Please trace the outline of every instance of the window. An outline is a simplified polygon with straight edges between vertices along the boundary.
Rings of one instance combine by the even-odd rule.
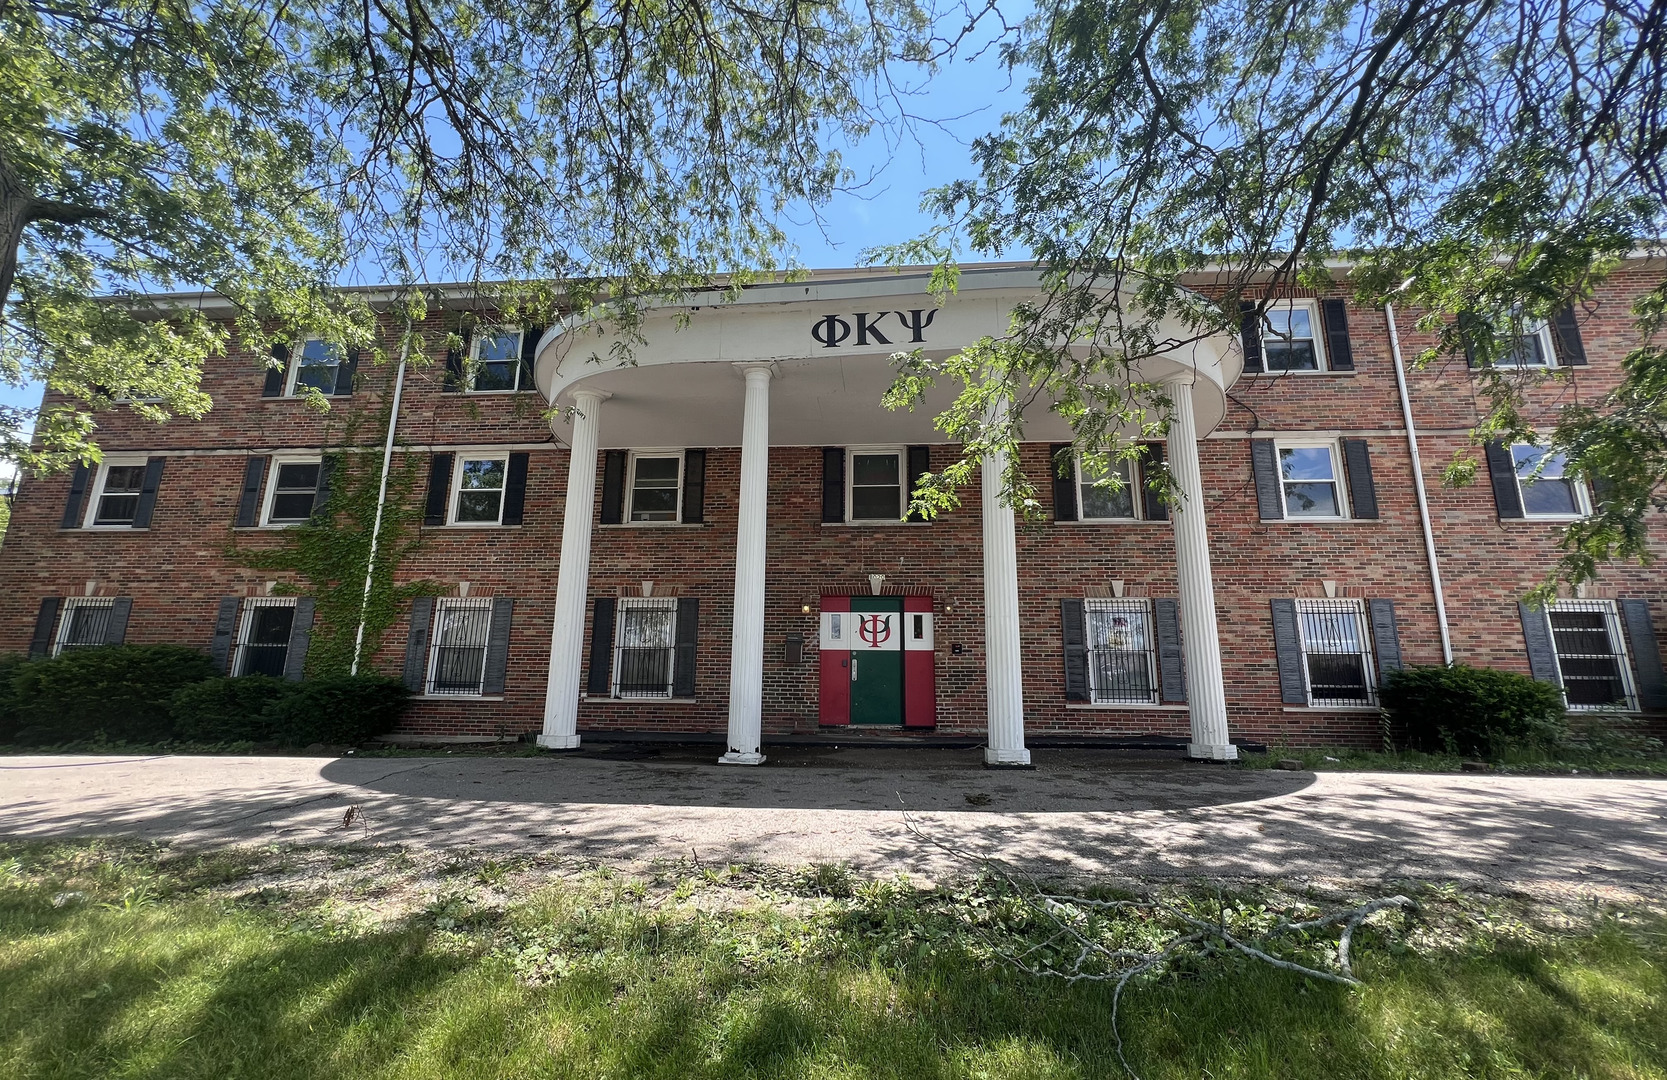
[[[460,455],[453,487],[452,523],[457,524],[498,525],[501,521],[508,457],[504,456],[480,458],[468,458]]]
[[[291,395],[299,393],[305,388],[313,388],[326,395],[337,394],[337,381],[342,369],[342,352],[338,347],[313,337],[305,342],[295,360],[290,388]]]
[[[1265,309],[1263,345],[1265,371],[1319,371],[1325,368],[1317,308],[1313,302],[1297,300],[1278,302]]]
[[[476,696],[481,695],[492,612],[491,598],[477,599],[442,599],[437,602],[426,693],[440,695]]]
[[[1554,602],[1547,612],[1558,669],[1568,707],[1575,710],[1615,708],[1635,711],[1639,705],[1630,678],[1630,667],[1615,605],[1608,601],[1573,600]]]
[[[1526,368],[1547,368],[1555,366],[1555,355],[1552,349],[1549,326],[1544,321],[1533,320],[1527,332],[1518,337],[1516,343],[1510,351],[1502,355],[1496,362],[1496,366]]]
[[[612,693],[616,698],[670,698],[672,691],[677,614],[676,598],[620,598],[616,630]]]
[[[1084,604],[1088,653],[1090,700],[1095,703],[1153,703],[1157,701],[1156,661],[1150,603],[1143,599],[1087,599]]]
[[[1524,517],[1578,517],[1590,512],[1584,484],[1566,475],[1567,456],[1527,444],[1513,444],[1511,451],[1521,495]]]
[[[266,524],[293,524],[307,521],[313,515],[322,467],[321,460],[298,461],[275,461],[272,469],[265,520]]]
[[[681,475],[684,458],[682,452],[670,453],[640,452],[632,454],[631,464],[629,520],[633,522],[676,522],[680,520]]]
[[[472,379],[469,389],[475,392],[510,392],[518,390],[521,372],[522,329],[514,327],[499,327],[473,335],[471,339],[471,363]]]
[[[902,449],[850,451],[847,474],[850,478],[847,521],[902,521],[906,505],[904,483],[905,473]]]
[[[284,675],[295,616],[295,599],[263,597],[244,601],[231,669],[233,676],[264,675],[280,679]]]
[[[1375,682],[1364,605],[1360,600],[1296,600],[1297,619],[1310,706],[1371,706],[1376,704]]]
[[[61,614],[53,650],[54,657],[67,649],[101,646],[108,642],[108,629],[114,606],[114,598],[68,598]]]
[[[1079,501],[1079,520],[1130,520],[1138,517],[1135,485],[1132,479],[1131,464],[1128,460],[1109,460],[1103,478],[1098,481],[1085,470],[1080,452],[1076,464]]]
[[[1339,484],[1340,473],[1335,443],[1296,445],[1277,444],[1278,465],[1285,516],[1289,518],[1340,518],[1346,515]]]
[[[133,527],[137,517],[146,466],[144,460],[127,460],[116,459],[105,462],[100,470],[98,490],[91,504],[89,526]]]

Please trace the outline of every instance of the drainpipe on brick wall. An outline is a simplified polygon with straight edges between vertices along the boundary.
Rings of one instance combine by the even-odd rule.
[[[1419,515],[1429,567],[1444,661],[1453,664],[1453,653],[1442,584],[1412,410],[1405,377],[1404,366],[1392,305],[1386,303],[1385,309],[1399,397],[1407,435]]]
[[[384,449],[378,499],[371,537],[360,617],[356,633],[353,658],[350,673],[356,676],[360,662],[381,526],[387,494],[392,455],[412,330],[412,323],[408,316],[402,340],[391,411]]]

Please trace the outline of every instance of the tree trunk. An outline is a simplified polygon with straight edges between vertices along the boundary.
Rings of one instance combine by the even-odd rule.
[[[105,210],[38,198],[24,186],[10,162],[0,153],[0,317],[4,314],[14,280],[22,232],[32,221],[47,220],[69,224],[104,215]]]

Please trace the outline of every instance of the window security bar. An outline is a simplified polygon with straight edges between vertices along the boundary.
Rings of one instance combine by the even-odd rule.
[[[613,670],[613,692],[616,697],[651,698],[670,698],[672,692],[676,613],[676,599],[621,598]]]
[[[1547,613],[1566,700],[1571,709],[1617,709],[1636,712],[1639,704],[1630,677],[1630,668],[1620,624],[1614,604],[1606,601],[1557,601]]]
[[[1090,599],[1084,605],[1088,646],[1090,692],[1093,703],[1119,703],[1152,704],[1158,700],[1155,675],[1155,645],[1149,601],[1142,599]]]
[[[1370,636],[1363,603],[1350,600],[1306,600],[1298,602],[1298,614],[1311,706],[1375,706],[1378,702],[1370,646]]]
[[[481,694],[491,615],[491,598],[441,601],[436,606],[434,637],[426,693],[434,695],[451,695],[468,696]]]
[[[106,643],[109,623],[114,605],[114,598],[73,598],[67,602],[62,616],[54,656],[68,649],[99,646]]]
[[[237,643],[237,652],[232,670],[236,676],[263,675],[281,679],[284,675],[294,616],[294,600],[289,598],[261,598],[245,599]]]

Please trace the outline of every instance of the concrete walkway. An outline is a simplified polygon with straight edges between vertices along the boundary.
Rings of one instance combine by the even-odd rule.
[[[1667,781],[1567,777],[1265,772],[1093,751],[1039,751],[1034,772],[990,772],[979,767],[978,751],[808,749],[775,751],[764,769],[719,767],[709,749],[598,747],[575,755],[538,758],[458,755],[414,758],[230,757],[0,757],[0,834],[16,837],[129,836],[205,844],[258,842],[377,843],[533,850],[624,864],[695,857],[703,863],[844,861],[866,870],[936,875],[952,861],[907,832],[905,806],[932,836],[1037,868],[1072,869],[1143,878],[1187,877],[1379,880],[1412,877],[1516,887],[1609,887],[1656,896],[1667,890]]]

